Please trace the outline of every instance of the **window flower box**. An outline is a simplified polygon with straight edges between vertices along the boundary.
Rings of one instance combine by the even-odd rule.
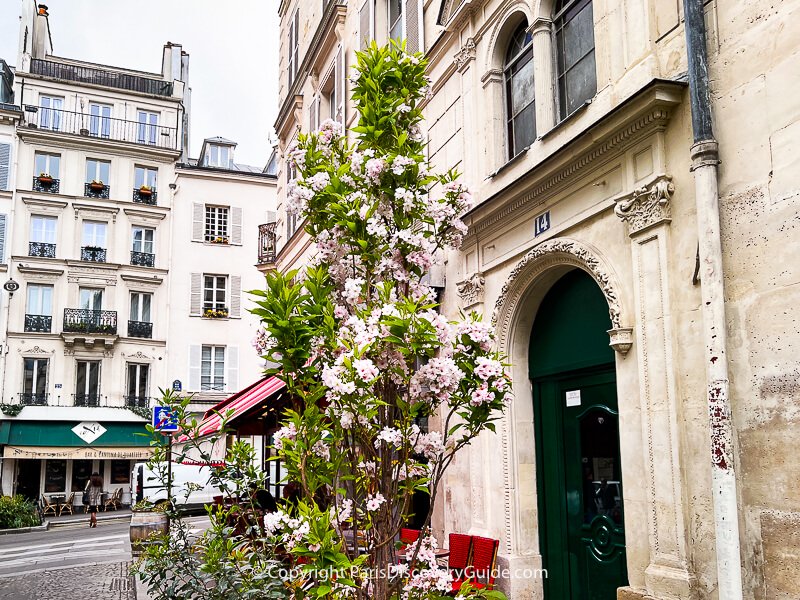
[[[40,173],[37,179],[40,184],[46,187],[48,187],[52,185],[54,181],[53,177],[46,173]]]
[[[101,181],[93,180],[93,181],[89,183],[89,187],[92,191],[96,192],[100,192],[104,190],[107,186]]]
[[[223,307],[221,308],[206,308],[203,313],[203,318],[216,319],[221,319],[229,317],[229,313],[227,308]]]
[[[228,238],[229,237],[218,236],[216,237],[212,237],[208,239],[209,243],[216,244],[225,244],[225,245],[229,243]]]
[[[144,185],[139,188],[139,195],[143,197],[149,198],[153,193],[153,191],[151,187],[146,185]]]

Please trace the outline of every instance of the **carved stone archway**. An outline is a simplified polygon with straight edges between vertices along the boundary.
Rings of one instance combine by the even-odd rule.
[[[557,238],[545,241],[531,249],[517,264],[509,275],[496,302],[492,318],[496,331],[499,349],[507,356],[512,364],[512,379],[514,387],[514,400],[498,424],[502,448],[502,463],[504,487],[505,531],[502,550],[506,556],[513,557],[536,545],[537,533],[531,532],[520,520],[520,514],[534,514],[538,509],[525,495],[516,493],[520,481],[531,481],[533,461],[518,461],[514,459],[520,450],[518,429],[532,424],[532,397],[527,378],[527,344],[538,304],[555,281],[571,269],[578,268],[586,272],[594,279],[607,301],[612,328],[609,332],[610,344],[621,360],[632,346],[632,333],[621,297],[618,281],[613,271],[599,252],[588,244],[569,238]]]

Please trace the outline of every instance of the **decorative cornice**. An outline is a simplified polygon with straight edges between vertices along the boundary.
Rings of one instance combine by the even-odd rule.
[[[18,352],[24,355],[35,355],[50,354],[54,354],[56,350],[46,350],[37,345],[33,346],[35,347],[23,350],[22,348],[18,348]]]
[[[475,41],[471,36],[454,56],[454,61],[456,68],[462,72],[471,61],[475,60],[476,54],[476,46]]]
[[[462,301],[462,307],[467,308],[483,302],[484,291],[485,287],[485,279],[482,273],[476,272],[465,280],[457,284],[457,292]]]
[[[155,275],[146,276],[145,274],[138,275],[128,274],[121,274],[120,278],[130,284],[138,285],[147,287],[149,289],[155,288],[161,284],[164,279]],[[166,271],[160,271],[160,274],[166,275]],[[152,270],[148,268],[148,272]]]
[[[69,204],[63,201],[58,201],[47,198],[37,198],[23,197],[22,202],[27,205],[31,206],[35,206],[38,208],[45,208],[50,210],[59,212]]]
[[[163,220],[166,216],[166,211],[153,211],[134,208],[124,208],[123,211],[129,218],[131,217],[149,220]]]
[[[76,220],[81,216],[92,218],[106,218],[111,217],[112,221],[116,223],[116,218],[120,208],[76,203],[72,202],[72,207],[74,211],[74,216]]]
[[[618,291],[619,287],[610,269],[606,267],[598,252],[588,245],[569,238],[556,238],[539,243],[525,255],[510,273],[495,305],[492,320],[496,327],[501,350],[506,351],[513,320],[517,317],[517,310],[522,299],[536,279],[546,270],[561,265],[567,265],[580,268],[592,276],[600,288],[608,304],[612,330],[623,329],[622,308]],[[615,350],[622,352],[622,347]]]
[[[26,264],[17,264],[17,270],[21,273],[28,275],[34,275],[42,277],[46,277],[56,279],[64,274],[64,269],[50,268],[32,263]],[[17,257],[20,259],[24,259],[28,257]]]
[[[636,189],[630,194],[615,198],[614,212],[621,220],[628,223],[630,237],[660,223],[671,221],[670,200],[675,188],[670,175],[661,174],[651,183]]]

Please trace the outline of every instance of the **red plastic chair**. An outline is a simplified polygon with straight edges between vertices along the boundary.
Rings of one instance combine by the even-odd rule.
[[[413,529],[407,528],[402,528],[400,531],[400,541],[405,545],[410,544],[418,540],[420,535],[420,530]]]
[[[493,590],[495,582],[495,572],[496,562],[499,545],[499,540],[477,536],[473,536],[472,543],[472,557],[470,573],[469,574],[472,586],[478,589],[484,589]]]
[[[449,548],[448,567],[453,577],[452,592],[458,592],[465,581],[467,581],[466,570],[470,562],[472,551],[472,536],[465,534],[449,533]]]

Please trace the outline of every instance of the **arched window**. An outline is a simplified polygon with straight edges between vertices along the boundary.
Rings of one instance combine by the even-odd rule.
[[[556,5],[554,20],[557,60],[557,69],[559,113],[561,119],[566,118],[595,95],[597,89],[592,0],[559,0]]]
[[[532,144],[536,136],[536,129],[533,58],[531,34],[527,30],[527,24],[524,20],[515,31],[511,38],[506,55],[504,66],[504,71],[506,86],[507,120],[509,147],[509,158],[513,157]]]

